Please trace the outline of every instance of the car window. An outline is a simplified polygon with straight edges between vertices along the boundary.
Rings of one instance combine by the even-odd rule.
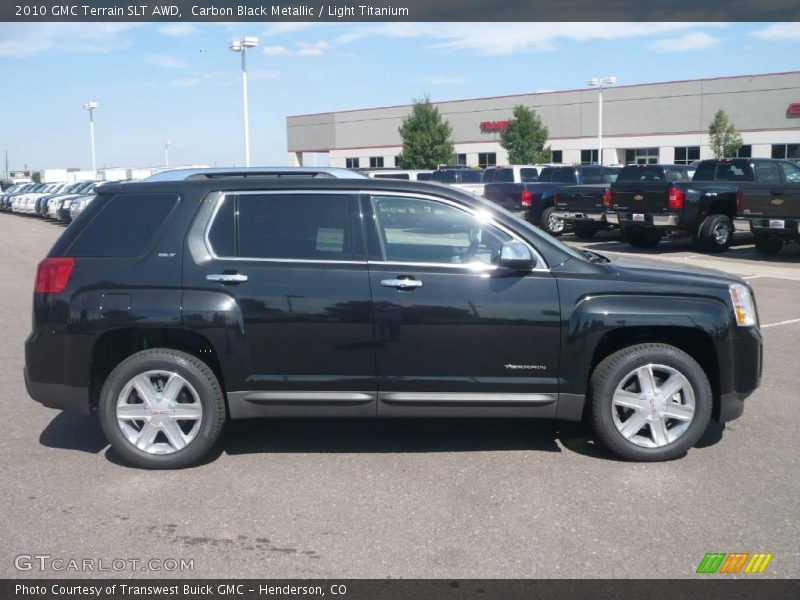
[[[238,257],[313,260],[352,260],[351,226],[349,212],[349,195],[345,194],[241,194],[237,196]]]
[[[417,175],[417,180],[420,181],[428,181],[432,179],[432,173],[420,173],[418,174]]]
[[[620,169],[612,168],[603,168],[603,183],[615,183],[620,173]]]
[[[492,168],[488,168],[483,171],[481,182],[484,183],[492,183],[495,179],[495,175],[496,169]]]
[[[533,168],[521,168],[520,171],[520,178],[521,182],[534,182],[538,181],[538,173],[537,169]]]
[[[539,182],[566,183],[576,183],[575,171],[574,168],[569,167],[565,168],[544,168],[539,177]]]
[[[382,256],[386,261],[452,264],[468,264],[476,262],[493,264],[497,262],[502,244],[510,240],[511,236],[491,225],[482,222],[472,214],[447,204],[431,200],[409,197],[372,197]]]
[[[374,174],[372,178],[379,179],[388,179],[405,180],[409,180],[410,178],[408,173],[386,173],[380,174]]]
[[[514,182],[514,174],[513,169],[497,169],[495,172],[494,182]]]
[[[784,176],[786,183],[800,183],[800,168],[796,165],[790,163],[782,162],[780,164],[783,171]]]
[[[430,180],[442,183],[454,183],[456,180],[456,175],[455,171],[451,170],[441,170],[433,172],[430,176]]]
[[[757,164],[758,178],[759,182],[765,184],[778,184],[782,183],[780,169],[776,163],[770,162],[758,162]]]
[[[693,181],[754,181],[755,177],[754,173],[748,162],[718,162],[712,161],[702,161],[693,177]]]
[[[597,167],[592,168],[585,168],[581,170],[582,183],[587,184],[596,184],[603,183],[603,169]]]
[[[466,169],[461,172],[461,183],[480,183],[483,174],[482,171],[471,169]]]

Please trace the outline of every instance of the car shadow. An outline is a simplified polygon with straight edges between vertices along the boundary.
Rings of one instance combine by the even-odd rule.
[[[39,440],[40,444],[49,448],[73,450],[95,454],[100,452],[108,446],[108,444],[102,431],[99,422],[95,416],[66,412],[60,412],[46,427],[40,435]]]

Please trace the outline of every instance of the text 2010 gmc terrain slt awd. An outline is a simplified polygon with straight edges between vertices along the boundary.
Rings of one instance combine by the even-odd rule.
[[[258,417],[538,417],[590,421],[599,439],[617,456],[651,462],[679,457],[697,442],[712,418],[723,422],[741,416],[745,398],[759,386],[762,367],[762,342],[752,289],[743,280],[715,272],[574,251],[489,201],[443,185],[362,178],[345,170],[179,171],[161,174],[144,182],[100,186],[97,197],[64,233],[38,267],[33,302],[33,330],[26,342],[26,382],[31,397],[49,407],[97,414],[110,444],[126,461],[148,468],[179,468],[199,461],[217,440],[227,419]]]

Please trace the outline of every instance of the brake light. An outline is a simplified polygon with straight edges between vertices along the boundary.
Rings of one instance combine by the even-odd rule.
[[[525,206],[532,206],[532,193],[528,190],[523,190],[520,194],[520,205]]]
[[[741,213],[743,201],[743,195],[741,191],[737,191],[735,195],[736,213],[739,214]]]
[[[684,205],[684,192],[679,188],[674,187],[670,187],[668,194],[668,203],[670,209],[682,209]]]
[[[40,293],[61,293],[66,287],[75,264],[75,259],[70,257],[65,258],[60,257],[58,258],[46,258],[40,262],[37,268],[35,287],[35,292]]]
[[[602,198],[602,203],[605,208],[611,208],[613,204],[613,194],[611,188],[606,188],[603,193]]]

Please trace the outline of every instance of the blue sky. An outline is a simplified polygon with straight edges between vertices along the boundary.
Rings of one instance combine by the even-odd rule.
[[[171,163],[243,164],[239,57],[226,49],[229,40],[242,35],[259,35],[260,47],[249,52],[251,141],[253,165],[286,164],[286,115],[406,103],[427,93],[435,100],[578,88],[591,76],[616,75],[620,84],[795,70],[800,42],[800,24],[584,23],[393,23],[371,24],[325,23],[133,24],[125,23],[21,24],[2,23],[0,35],[0,152],[8,149],[10,168],[90,167],[88,117],[81,105],[90,100],[99,102],[96,118],[98,166],[148,166],[162,164],[164,140],[172,140]]]

